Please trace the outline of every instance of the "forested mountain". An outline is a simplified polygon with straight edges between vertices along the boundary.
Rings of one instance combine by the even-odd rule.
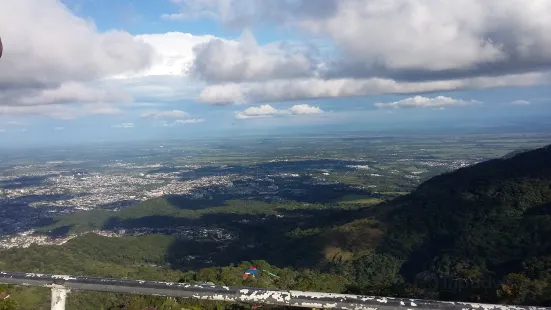
[[[171,236],[154,236],[111,238],[89,235],[74,239],[62,246],[35,246],[25,249],[12,249],[0,253],[0,269],[19,271],[32,271],[139,278],[191,281],[210,281],[221,284],[387,295],[424,298],[538,305],[551,305],[551,146],[480,163],[432,178],[409,194],[378,205],[349,210],[310,210],[309,218],[276,217],[265,219],[262,225],[242,225],[237,228],[246,242],[233,243],[221,251],[221,255],[238,259],[234,265],[191,270],[175,263],[174,256],[185,256],[192,247],[187,243],[180,243]],[[124,304],[127,309],[141,309],[143,305],[164,303],[156,298],[75,293],[71,298],[73,305],[86,309],[86,304],[112,309]],[[251,280],[241,280],[242,270],[252,264],[260,264],[282,277],[277,279],[264,276]],[[37,304],[27,300],[30,295],[23,290],[10,288],[16,301],[27,306],[22,309],[38,309]],[[301,254],[292,260],[272,254],[267,257],[258,257],[277,252]],[[201,304],[203,308],[229,307],[229,305]],[[215,222],[233,230],[225,221],[219,219]]]
[[[432,178],[410,194],[392,201],[387,207],[392,208],[383,221],[387,224],[386,231],[377,251],[398,258],[403,262],[400,273],[408,282],[421,286],[439,279],[449,286],[464,287],[463,292],[439,290],[438,298],[481,299],[487,301],[501,301],[513,303],[538,303],[549,298],[549,284],[551,266],[551,146],[485,162]]]

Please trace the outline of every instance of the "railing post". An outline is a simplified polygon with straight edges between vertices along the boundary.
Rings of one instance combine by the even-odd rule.
[[[45,287],[51,289],[51,310],[65,310],[67,295],[72,290],[105,292],[183,298],[234,303],[277,305],[297,308],[376,310],[485,310],[551,310],[551,307],[536,307],[509,305],[483,304],[468,302],[457,302],[374,296],[368,296],[315,292],[308,292],[289,290],[280,290],[260,288],[219,286],[207,284],[177,283],[122,279],[81,277],[65,275],[55,275],[28,273],[5,272],[0,271],[0,283],[16,285]]]
[[[53,285],[51,289],[51,310],[65,310],[66,299],[69,291],[70,290],[60,285]]]

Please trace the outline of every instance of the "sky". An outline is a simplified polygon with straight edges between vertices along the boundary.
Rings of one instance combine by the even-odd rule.
[[[1,0],[0,5],[0,37],[4,46],[0,61],[0,144],[7,145],[130,140],[210,136],[320,132],[418,127],[435,128],[473,124],[494,126],[519,122],[535,125],[549,123],[551,113],[551,1],[543,0],[262,0]]]

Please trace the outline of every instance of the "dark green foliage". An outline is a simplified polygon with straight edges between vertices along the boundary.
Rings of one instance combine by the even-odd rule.
[[[544,279],[549,279],[545,270],[549,262],[542,258],[551,255],[551,155],[551,148],[547,147],[503,159],[493,160],[430,179],[413,192],[390,203],[394,209],[386,216],[387,231],[377,251],[381,253],[390,253],[404,262],[401,273],[409,283],[417,283],[421,280],[437,280],[453,287],[447,291],[437,289],[440,298],[498,301],[517,303],[529,302],[538,304],[547,302],[549,297],[536,292],[543,292],[547,286]],[[522,289],[529,286],[536,293],[526,294],[522,290],[510,296],[504,293],[498,294],[500,279],[504,279],[510,273],[525,273],[528,278],[523,282],[515,278],[515,287]],[[533,283],[531,278],[543,282]]]
[[[7,285],[4,285],[0,284],[0,310],[15,310],[19,307],[18,306],[17,302],[12,299],[8,297],[10,294],[13,288]]]
[[[399,274],[400,262],[396,259],[390,256],[378,254],[367,254],[351,262],[348,267],[349,271],[348,272],[352,277],[354,283],[358,290],[357,294],[379,294],[387,288],[400,283],[401,281]]]
[[[11,299],[8,299],[0,301],[0,310],[16,310],[18,306],[17,302]]]
[[[349,283],[345,278],[339,275],[323,273],[313,269],[297,270],[289,268],[278,268],[263,260],[248,262],[243,262],[236,266],[204,268],[196,271],[183,272],[164,267],[162,263],[163,256],[170,244],[174,241],[174,237],[155,235],[135,237],[109,238],[91,234],[71,240],[62,246],[34,246],[24,249],[12,249],[2,253],[2,268],[6,270],[109,277],[167,281],[176,282],[212,282],[222,285],[304,290],[331,292],[343,292]],[[184,300],[175,300],[163,298],[87,292],[72,292],[68,300],[68,309],[90,310],[95,309],[116,309],[120,305],[125,305],[125,309],[143,309],[147,306],[154,306],[158,309],[180,309],[197,305],[202,309],[228,309],[232,305]],[[39,296],[36,292],[31,294],[20,288],[20,292],[14,298],[22,298],[27,301],[25,309],[47,309],[48,294],[40,293],[41,297],[31,302],[29,298]],[[253,265],[278,275],[279,279],[275,278],[264,272],[253,278],[242,280],[243,272]]]
[[[88,235],[74,239],[62,246],[48,246],[2,251],[0,266],[6,270],[91,275],[188,282],[208,281],[226,285],[334,292],[342,292],[450,300],[540,305],[551,306],[551,146],[482,163],[432,178],[411,193],[380,205],[350,210],[337,209],[327,205],[310,205],[287,203],[277,206],[256,202],[230,202],[225,207],[178,209],[162,199],[153,200],[119,213],[117,218],[110,218],[101,212],[89,212],[90,217],[71,216],[49,228],[69,226],[85,230],[108,225],[178,225],[199,223],[228,229],[239,235],[238,240],[228,244],[222,250],[216,242],[190,242],[173,237],[156,235],[137,237],[110,238]],[[149,305],[160,309],[241,309],[245,305],[232,305],[151,297],[88,293],[75,293],[70,296],[71,309],[113,309],[122,304],[128,309],[142,309]],[[191,254],[205,254],[214,261],[209,268],[186,265],[185,257]],[[243,280],[242,273],[252,264],[278,274],[279,280],[261,272],[257,277]],[[242,219],[250,220],[249,224],[239,224]],[[275,214],[286,214],[282,220]]]

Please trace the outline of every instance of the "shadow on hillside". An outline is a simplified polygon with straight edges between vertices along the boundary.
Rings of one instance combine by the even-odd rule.
[[[190,180],[203,177],[222,176],[232,174],[237,174],[253,176],[266,175],[273,175],[283,173],[299,173],[317,171],[325,169],[329,169],[339,171],[353,171],[354,169],[346,166],[353,165],[371,164],[371,161],[352,161],[328,159],[317,159],[315,160],[285,161],[266,162],[257,164],[249,165],[221,166],[204,166],[193,170],[180,172],[180,178],[183,180]],[[178,170],[171,168],[162,168],[160,172],[175,172]],[[158,172],[157,170],[152,170],[153,173]]]
[[[527,216],[543,216],[551,214],[551,202],[539,206],[530,208],[525,211],[523,215],[526,217]]]
[[[178,208],[192,210],[197,210],[220,206],[224,206],[227,201],[232,200],[255,200],[270,203],[287,202],[329,204],[336,203],[337,200],[347,195],[355,195],[368,196],[380,199],[381,195],[374,194],[366,190],[353,187],[340,183],[326,183],[309,176],[306,177],[271,177],[266,180],[246,179],[233,181],[230,187],[223,185],[215,185],[197,188],[187,195],[169,195],[164,197],[174,206]]]
[[[163,166],[163,167],[152,169],[148,171],[147,170],[147,174],[167,173],[179,172],[182,169],[172,167]]]
[[[0,188],[9,189],[22,189],[28,187],[36,186],[41,185],[49,178],[57,175],[50,174],[52,175],[34,176],[25,176],[12,179],[0,182]]]
[[[378,250],[382,252],[389,253],[405,261],[400,272],[408,280],[414,282],[420,273],[429,270],[438,270],[460,266],[465,270],[474,270],[480,266],[492,271],[494,276],[499,278],[512,270],[521,271],[523,262],[527,257],[538,257],[551,253],[551,241],[548,237],[551,233],[551,203],[537,204],[533,202],[526,205],[535,205],[522,212],[517,201],[528,202],[527,197],[511,195],[507,200],[503,200],[503,196],[480,194],[476,200],[461,198],[469,195],[464,192],[452,194],[441,192],[428,200],[424,197],[413,193],[408,203],[390,212],[386,220],[390,227]],[[443,257],[454,257],[455,263],[449,262]],[[537,201],[539,196],[534,194],[531,198]]]
[[[229,185],[208,185],[196,188],[186,195],[167,195],[163,197],[171,206],[179,209],[197,211],[216,207],[241,208],[251,208],[252,212],[261,212],[262,205],[254,205],[254,201],[275,204],[279,203],[316,204],[332,205],[337,203],[337,201],[347,195],[358,195],[378,198],[378,195],[365,190],[340,183],[331,183],[308,176],[280,176],[268,175],[268,172],[278,173],[289,172],[299,170],[336,168],[343,169],[351,169],[345,166],[352,164],[362,164],[357,162],[332,160],[314,160],[298,162],[276,162],[253,165],[252,171],[248,171],[251,166],[241,166],[209,167],[199,168],[198,171],[207,175],[220,175],[220,171],[239,172],[245,172],[253,177],[234,181]],[[152,216],[134,220],[132,227],[153,225],[158,222],[163,223],[170,220],[155,216],[156,211],[153,209],[146,212]],[[96,209],[114,211],[121,209],[131,208],[137,201],[129,200],[123,200],[112,203],[100,205]],[[67,196],[53,197],[40,196],[32,197],[22,197],[19,203],[27,205],[34,201],[52,201],[72,198]],[[185,219],[172,219],[175,224],[188,225],[189,221]],[[108,228],[119,224],[115,217],[107,224]],[[322,212],[319,221],[330,215]],[[143,216],[143,206],[138,206],[139,214]],[[168,168],[160,168],[159,172],[173,171]],[[40,212],[50,212],[48,208],[41,208]],[[243,200],[244,203],[234,203],[229,201]],[[293,213],[294,211],[277,210],[281,212]],[[57,210],[50,210],[54,212],[50,216],[58,214]],[[42,227],[47,226],[43,224],[35,227]],[[127,215],[131,217],[132,210]],[[44,217],[40,214],[37,219]],[[251,205],[247,204],[252,201]]]
[[[67,236],[73,227],[75,225],[65,225],[67,226],[62,226],[54,229],[48,232],[47,235],[50,237],[54,238],[58,238],[62,237]]]
[[[183,240],[179,240],[173,243],[167,252],[166,258],[173,268],[184,270],[216,266],[227,266],[231,264],[237,264],[242,261],[267,260],[273,264],[281,267],[312,268],[319,264],[323,258],[323,245],[319,236],[316,235],[299,238],[289,238],[280,234],[278,239],[270,238],[259,240],[235,240],[226,244],[204,241],[206,242]]]
[[[98,224],[89,225],[83,217],[78,218],[79,226],[102,227],[109,229],[116,227],[128,228],[153,227],[159,228],[165,226],[171,227],[202,224],[224,226],[227,222],[237,221],[232,216],[238,219],[246,219],[245,214],[255,214],[253,218],[274,212],[296,217],[312,216],[317,214],[312,222],[320,224],[326,221],[334,222],[337,216],[342,219],[345,213],[350,215],[350,211],[342,210],[336,205],[336,201],[350,193],[376,197],[376,194],[339,184],[330,184],[332,185],[308,186],[298,192],[286,189],[274,193],[270,196],[257,192],[252,195],[240,195],[234,192],[230,193],[224,192],[225,186],[214,186],[199,188],[187,195],[167,195],[157,201],[151,200],[141,205],[137,205],[135,209],[126,209],[123,220],[114,213],[104,226],[102,216],[106,219],[110,214],[100,211],[123,209],[134,201],[119,201],[114,203],[98,206],[97,210],[89,211],[90,219],[89,223],[102,222]],[[196,215],[191,212],[180,213],[176,210],[169,211],[172,207],[183,210],[198,211]],[[284,200],[278,196],[287,193],[291,194],[285,198],[294,198],[297,200]],[[43,227],[48,225],[47,223],[35,227]],[[199,221],[194,216],[202,216]],[[278,203],[282,204],[281,208],[276,207]],[[210,214],[216,212],[219,216]],[[49,225],[56,225],[49,221]],[[55,221],[64,220],[59,218]]]
[[[233,236],[232,240],[219,242],[186,240],[180,239],[174,242],[167,252],[166,257],[169,263],[176,268],[185,269],[214,266],[225,266],[243,261],[248,261],[265,259],[279,266],[308,267],[314,267],[323,257],[323,244],[319,235],[299,237],[288,234],[302,224],[295,219],[285,220],[274,217],[268,217],[260,219],[250,216],[238,216],[241,220],[250,221],[246,223],[232,223],[236,226],[226,228]],[[221,226],[229,226],[224,219],[216,216],[206,216],[205,222],[216,223]]]
[[[18,233],[29,229],[42,227],[54,224],[55,220],[51,216],[73,210],[71,206],[65,207],[53,206],[48,204],[37,207],[30,206],[32,203],[41,202],[53,202],[61,200],[70,199],[77,196],[71,195],[54,194],[52,195],[31,195],[16,197],[8,200],[0,201],[0,235],[6,235]]]
[[[251,213],[241,213],[233,207],[228,206],[228,210],[215,213],[209,213],[194,217],[185,217],[161,215],[154,215],[135,218],[122,218],[115,216],[110,217],[101,228],[106,230],[119,229],[142,228],[171,228],[187,226],[192,227],[198,226],[222,228],[232,230],[240,230],[258,226],[260,227],[274,225],[276,227],[269,227],[272,231],[287,232],[296,228],[325,228],[345,223],[356,218],[358,214],[367,215],[376,213],[372,207],[350,210],[336,208],[320,209],[275,209],[279,215],[259,213],[255,214]]]
[[[211,199],[198,199],[194,198],[190,195],[168,195],[163,197],[168,201],[171,205],[181,209],[192,210],[198,210],[216,207],[223,206],[225,205],[226,201],[232,197],[229,195],[225,195],[219,194]]]
[[[211,266],[224,266],[242,261],[261,259],[265,259],[279,266],[308,267],[313,267],[322,260],[326,243],[323,236],[317,233],[301,235],[291,234],[294,230],[299,229],[303,231],[312,228],[325,230],[348,221],[357,212],[336,209],[328,210],[302,209],[282,212],[283,215],[246,214],[224,213],[206,214],[196,218],[187,218],[167,216],[150,216],[134,219],[122,219],[112,216],[106,223],[102,229],[111,230],[121,229],[141,231],[146,227],[157,233],[174,234],[173,228],[188,228],[200,232],[209,229],[220,229],[220,238],[200,238],[192,239],[179,237],[169,249],[166,254],[166,259],[174,268],[189,269]],[[228,240],[224,237],[232,235]]]
[[[135,200],[119,200],[121,201],[117,201],[105,204],[102,204],[96,207],[97,209],[106,210],[117,210],[125,208],[130,207],[139,203],[141,201]]]

